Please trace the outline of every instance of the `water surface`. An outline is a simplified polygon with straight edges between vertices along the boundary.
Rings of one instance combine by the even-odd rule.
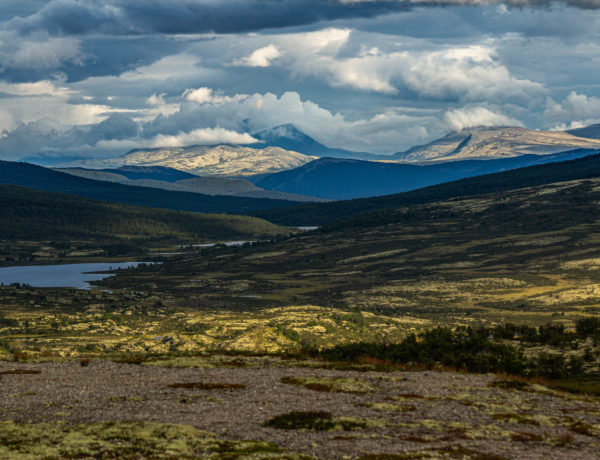
[[[70,287],[80,289],[90,289],[91,285],[93,281],[98,281],[113,275],[110,273],[94,273],[99,272],[135,267],[146,262],[109,262],[105,263],[90,263],[32,266],[26,266],[4,267],[0,267],[0,284],[9,285],[14,283],[25,284],[35,287]]]

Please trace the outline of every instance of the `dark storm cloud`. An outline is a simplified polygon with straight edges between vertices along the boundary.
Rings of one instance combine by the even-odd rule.
[[[24,33],[45,30],[51,34],[74,35],[100,33],[129,34],[165,33],[170,34],[209,33],[232,33],[309,24],[322,20],[356,17],[369,17],[394,10],[406,9],[407,5],[395,2],[376,2],[345,4],[327,0],[185,0],[176,2],[169,0],[122,0],[100,1],[52,0],[36,13],[26,18],[16,18],[9,24]]]
[[[367,18],[395,11],[405,11],[418,6],[436,6],[504,4],[521,7],[542,7],[554,4],[564,4],[575,7],[595,9],[600,8],[600,0],[563,0],[557,1],[539,0],[375,0],[181,0],[176,2],[171,0],[111,0],[107,1],[91,0],[82,1],[72,0],[51,0],[35,13],[25,17],[18,17],[10,21],[10,26],[25,34],[42,30],[55,35],[79,35],[103,33],[110,34],[145,34],[162,33],[167,34],[214,33],[234,33],[256,31],[266,29],[305,25],[325,20],[357,18]]]

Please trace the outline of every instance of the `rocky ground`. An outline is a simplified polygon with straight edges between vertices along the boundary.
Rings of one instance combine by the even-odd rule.
[[[0,362],[0,458],[48,458],[48,451],[56,458],[171,458],[178,457],[251,458],[300,458],[304,455],[316,458],[449,458],[504,459],[600,459],[600,399],[558,392],[536,384],[517,381],[498,376],[429,371],[417,372],[365,372],[325,369],[312,362],[287,361],[277,358],[222,356],[217,359],[189,358],[132,364],[100,360],[39,363]],[[166,447],[154,439],[140,454],[141,434],[170,441]],[[238,450],[240,440],[265,441],[273,444],[243,444],[245,450]],[[198,445],[199,433],[211,440],[210,449]],[[121,451],[129,444],[129,457]]]

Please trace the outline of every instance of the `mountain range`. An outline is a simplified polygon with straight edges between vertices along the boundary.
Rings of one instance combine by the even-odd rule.
[[[323,203],[300,204],[283,208],[272,208],[248,213],[280,225],[301,226],[322,226],[338,220],[385,209],[402,207],[482,194],[487,194],[565,181],[600,177],[600,153],[577,159],[532,166],[468,178],[392,195]]]
[[[254,184],[265,189],[337,200],[393,194],[459,179],[540,164],[569,160],[600,152],[600,150],[577,149],[556,154],[540,155],[531,154],[502,159],[478,160],[469,159],[460,161],[434,162],[413,164],[390,162],[379,162],[332,158],[321,158],[294,169],[262,176]]]
[[[227,144],[133,150],[118,158],[98,159],[83,159],[60,163],[61,167],[93,169],[112,169],[124,166],[164,166],[203,176],[214,175],[233,177],[248,177],[255,185],[258,179],[249,177],[294,169],[322,157],[405,163],[443,162],[471,159],[490,159],[511,158],[524,155],[547,155],[577,149],[600,149],[600,126],[596,125],[567,132],[531,130],[517,127],[476,127],[450,133],[425,145],[417,145],[405,151],[387,155],[358,152],[325,146],[289,123],[253,133],[261,142],[244,146]]]

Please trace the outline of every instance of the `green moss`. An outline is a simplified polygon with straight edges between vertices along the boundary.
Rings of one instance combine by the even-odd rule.
[[[0,422],[0,458],[22,459],[39,458],[79,458],[84,459],[107,458],[124,458],[128,459],[149,458],[157,459],[188,458],[267,458],[300,459],[309,457],[285,452],[272,443],[251,441],[232,441],[216,438],[211,434],[186,425],[165,424],[144,422],[107,422],[70,426],[62,424],[19,424],[12,422]]]
[[[354,417],[334,417],[330,412],[322,411],[292,411],[287,413],[276,416],[264,423],[264,426],[281,429],[290,430],[336,431],[350,431],[383,426],[386,422],[377,420]]]
[[[315,391],[328,392],[351,393],[364,394],[372,391],[375,389],[366,382],[355,378],[329,377],[285,377],[280,380],[283,383],[301,386],[308,388]]]
[[[511,380],[507,379],[505,380],[496,380],[490,383],[490,387],[494,387],[509,390],[513,390],[526,391],[530,389],[531,385],[526,382],[518,380]]]

